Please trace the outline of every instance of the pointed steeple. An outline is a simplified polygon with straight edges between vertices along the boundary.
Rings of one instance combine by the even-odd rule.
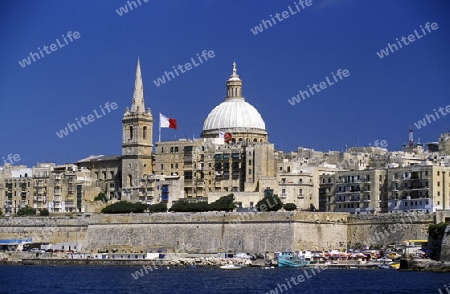
[[[242,81],[237,73],[236,64],[236,62],[233,62],[233,69],[232,74],[227,81],[227,95],[226,100],[231,99],[245,99],[242,95]]]
[[[135,81],[135,82],[132,105],[131,109],[131,113],[145,113],[145,107],[144,98],[143,85],[141,73],[140,62],[139,57],[138,59]]]

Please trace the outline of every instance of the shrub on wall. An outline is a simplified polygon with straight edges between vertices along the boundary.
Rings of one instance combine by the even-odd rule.
[[[36,215],[36,209],[28,207],[23,207],[25,208],[21,208],[17,211],[16,215],[19,216],[31,216]]]
[[[231,194],[221,197],[213,203],[209,204],[203,201],[201,202],[190,203],[185,200],[181,200],[173,204],[169,211],[176,212],[196,212],[219,211],[232,211],[235,209],[236,205],[234,201],[234,196],[231,192]]]
[[[297,208],[296,204],[292,203],[287,203],[283,205],[283,208],[287,211],[292,211],[297,209]]]
[[[103,201],[101,202],[106,203],[108,200],[106,196],[103,192],[100,192],[94,199],[94,201]]]
[[[151,205],[148,207],[148,211],[151,213],[166,212],[167,212],[167,204],[165,202],[161,202],[156,204]]]
[[[40,210],[40,216],[49,216],[49,210],[45,208],[41,209]]]
[[[281,200],[276,194],[272,194],[265,197],[259,201],[257,202],[256,206],[257,210],[262,212],[271,211],[277,211],[282,208],[283,204]]]
[[[209,204],[208,211],[225,211],[227,212],[232,211],[236,208],[236,204],[234,201],[234,193],[233,195],[232,193],[225,196],[220,197],[218,200]]]
[[[102,209],[101,213],[113,214],[126,213],[131,213],[129,212],[138,213],[142,213],[146,210],[147,206],[147,205],[144,204],[139,202],[135,203],[133,203],[126,201],[122,201],[109,205]]]

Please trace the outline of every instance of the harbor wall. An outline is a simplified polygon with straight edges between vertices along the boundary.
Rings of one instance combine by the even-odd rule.
[[[378,236],[382,233],[387,236],[379,240],[380,244],[398,243],[407,239],[426,239],[428,225],[434,222],[434,214],[423,215],[409,218],[404,215],[351,215],[343,213],[295,212],[233,213],[210,212],[206,213],[173,213],[104,215],[96,214],[68,217],[13,217],[0,219],[0,239],[11,239],[32,237],[34,242],[46,242],[50,243],[75,242],[79,243],[85,252],[94,252],[113,249],[124,252],[156,251],[163,248],[169,252],[190,252],[195,253],[234,252],[263,253],[284,250],[313,250],[344,249],[349,245],[370,243],[374,236]]]
[[[366,215],[355,215],[349,216],[348,221],[347,234],[349,242],[349,247],[356,246],[360,244],[368,246],[378,247],[382,245],[394,244],[398,244],[406,240],[428,240],[428,226],[435,223],[435,213],[422,213],[412,212],[414,213],[390,214]]]

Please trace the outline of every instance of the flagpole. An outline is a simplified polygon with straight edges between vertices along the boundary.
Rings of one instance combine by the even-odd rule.
[[[161,140],[161,113],[159,113],[159,138],[158,142],[162,141]]]

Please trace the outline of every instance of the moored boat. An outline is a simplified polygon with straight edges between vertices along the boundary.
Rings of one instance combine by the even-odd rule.
[[[227,264],[223,266],[220,266],[220,269],[227,270],[238,270],[242,268],[240,266],[236,266],[232,264]]]
[[[391,265],[390,267],[388,264],[382,263],[384,264],[379,264],[378,267],[380,269],[391,269]]]
[[[291,252],[285,251],[287,252],[282,252],[278,255],[277,259],[278,263],[278,267],[303,267],[305,266],[309,263],[302,258],[303,257],[296,256]]]

